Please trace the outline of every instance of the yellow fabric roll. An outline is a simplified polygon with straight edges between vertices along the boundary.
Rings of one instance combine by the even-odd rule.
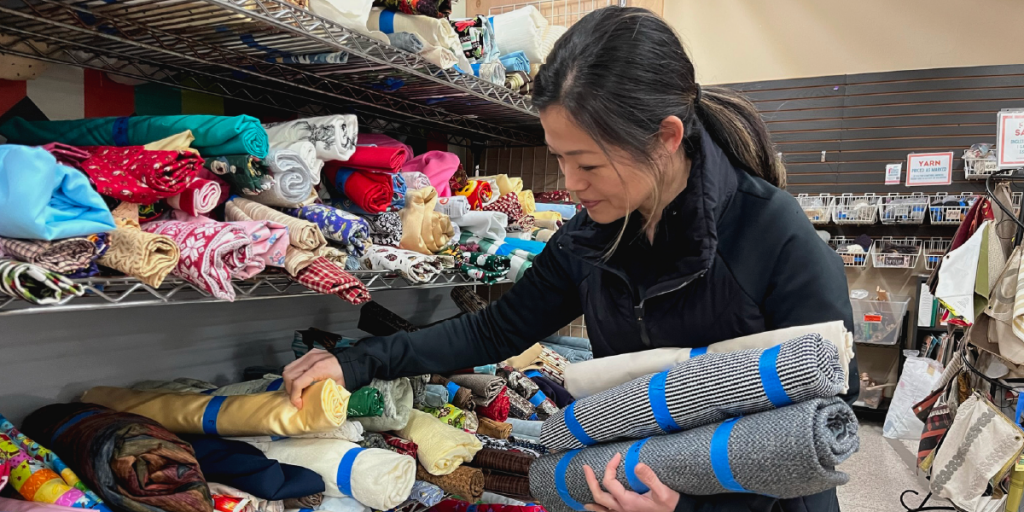
[[[139,279],[145,284],[155,288],[160,286],[169,273],[176,267],[180,257],[179,249],[172,239],[166,236],[146,232],[137,227],[119,227],[109,233],[109,250],[97,261],[102,265],[109,267]]]
[[[561,213],[554,211],[544,211],[540,212],[536,212],[531,214],[537,221],[562,221],[563,219]]]
[[[418,446],[417,457],[422,466],[432,475],[440,476],[451,474],[463,463],[471,461],[474,455],[482,449],[482,443],[473,435],[445,424],[430,414],[413,409],[406,427],[396,432],[399,437],[413,441]]]
[[[522,178],[511,178],[505,174],[498,174],[495,178],[501,196],[511,192],[517,194],[523,191],[523,182]]]
[[[317,257],[317,254],[312,251],[300,249],[290,245],[286,251],[284,268],[290,275],[294,277],[302,270],[310,266]]]
[[[189,147],[195,139],[190,129],[157,141],[152,142],[143,146],[147,150],[187,151],[193,153],[198,153],[198,150]]]
[[[402,220],[403,233],[399,248],[429,255],[435,254],[443,249],[454,234],[454,230],[449,216],[435,210],[437,199],[437,191],[432,187],[426,187],[421,189],[408,191],[406,197],[406,206],[399,212]]]
[[[536,210],[536,202],[532,190],[524,190],[517,193],[524,215],[532,215]]]
[[[297,409],[283,390],[249,395],[218,397],[188,393],[173,393],[135,390],[111,387],[94,387],[82,396],[82,402],[98,404],[118,411],[138,414],[160,423],[171,432],[182,434],[213,434],[223,436],[264,436],[268,435],[289,436],[334,431],[345,421],[350,393],[331,379],[315,383],[303,392],[303,409]],[[216,399],[221,405],[211,404]]]

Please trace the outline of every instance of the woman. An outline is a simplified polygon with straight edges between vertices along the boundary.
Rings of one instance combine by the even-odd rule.
[[[767,330],[841,319],[852,329],[852,315],[842,260],[819,238],[793,197],[778,188],[784,184],[785,170],[775,154],[765,125],[750,102],[727,89],[701,88],[695,81],[694,68],[675,33],[663,20],[645,9],[608,7],[585,16],[558,41],[536,80],[533,101],[538,108],[550,151],[557,156],[568,187],[587,209],[558,230],[521,281],[481,313],[462,316],[420,331],[366,339],[338,355],[314,350],[285,369],[286,387],[298,407],[302,390],[316,380],[331,377],[353,390],[376,378],[386,379],[456,370],[500,361],[512,357],[585,313],[595,357],[640,351],[656,347],[696,347]],[[615,457],[605,469],[602,489],[593,470],[585,469],[596,503],[587,506],[594,511],[749,511],[838,512],[835,490],[794,500],[732,494],[708,497],[682,496],[661,484],[648,467],[636,471],[653,491],[641,496],[626,490],[613,479],[620,457]],[[860,387],[852,364],[849,401],[855,399]]]

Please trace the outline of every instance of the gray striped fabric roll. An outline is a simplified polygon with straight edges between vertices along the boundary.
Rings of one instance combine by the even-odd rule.
[[[542,428],[541,443],[553,451],[573,449],[623,438],[639,438],[680,431],[720,422],[732,417],[764,411],[817,398],[835,397],[840,393],[846,381],[836,346],[812,333],[768,349],[756,349],[727,353],[711,353],[689,359],[665,372],[642,377],[617,387],[577,401],[545,421]]]
[[[750,492],[784,499],[815,494],[846,483],[849,476],[834,469],[858,449],[857,420],[851,408],[838,398],[817,399],[778,409],[674,434],[658,436],[644,440],[602,444],[578,450],[543,456],[532,463],[530,470],[530,492],[549,512],[565,512],[582,509],[582,505],[594,502],[582,469],[584,464],[591,466],[600,478],[607,463],[617,452],[624,455],[617,477],[626,488],[641,493],[648,491],[635,476],[635,465],[641,462],[650,466],[663,484],[685,495],[706,495],[736,492]]]

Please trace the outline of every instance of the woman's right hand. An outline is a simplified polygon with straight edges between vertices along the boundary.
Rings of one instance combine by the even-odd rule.
[[[285,366],[283,375],[285,390],[289,394],[291,402],[300,410],[303,406],[301,394],[303,390],[316,382],[330,378],[344,387],[344,377],[342,369],[335,355],[325,350],[319,349],[314,349],[293,362]]]

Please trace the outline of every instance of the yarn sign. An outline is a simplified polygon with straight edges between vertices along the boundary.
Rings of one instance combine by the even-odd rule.
[[[953,156],[953,152],[943,153],[921,153],[908,155],[908,169],[906,186],[950,185],[951,181]]]
[[[1015,168],[1024,166],[1024,111],[1003,111],[998,114],[998,131],[997,142],[998,168],[1003,169]]]

